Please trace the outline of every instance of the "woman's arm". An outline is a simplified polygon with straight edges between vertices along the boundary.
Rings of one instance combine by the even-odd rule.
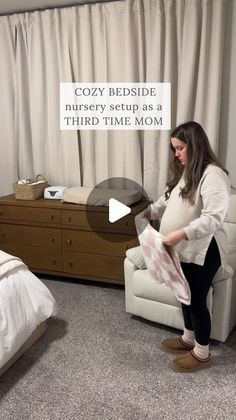
[[[150,218],[151,220],[155,220],[160,218],[163,214],[166,208],[168,200],[165,199],[165,195],[163,194],[158,200],[149,206]]]
[[[204,177],[203,178],[200,190],[203,206],[200,217],[194,220],[187,226],[183,228],[186,235],[189,240],[193,239],[197,239],[216,232],[224,222],[228,210],[230,190],[230,182],[226,173],[218,167],[211,167],[209,171],[207,169]]]
[[[176,245],[184,239],[187,239],[187,236],[184,230],[183,229],[179,229],[181,230],[178,230],[171,232],[165,236],[164,236],[163,240],[163,244],[169,246],[174,246]]]
[[[228,177],[225,172],[218,167],[211,167],[206,172],[202,179],[200,189],[200,193],[202,200],[203,206],[200,217],[197,218],[191,222],[187,226],[182,229],[171,232],[163,238],[163,244],[170,246],[175,246],[184,239],[188,240],[200,238],[213,233],[221,226],[225,219],[229,204],[230,182]]]
[[[165,195],[162,195],[157,201],[151,204],[135,217],[136,218],[134,219],[145,218],[150,221],[151,220],[155,220],[160,218],[164,212],[167,204],[167,202],[165,199]]]

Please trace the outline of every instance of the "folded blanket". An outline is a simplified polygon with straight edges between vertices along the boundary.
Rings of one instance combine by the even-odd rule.
[[[64,191],[63,196],[63,201],[69,202],[77,204],[87,204],[87,200],[93,189],[94,188],[86,187],[71,187],[73,188],[68,188]]]
[[[148,220],[145,216],[145,212],[141,212],[135,219],[135,223],[142,252],[148,270],[153,279],[160,283],[165,282],[172,290],[178,300],[186,305],[190,305],[191,299],[191,294],[188,282],[187,281],[182,270],[179,259],[174,247],[166,247],[163,243],[163,235],[153,229]]]

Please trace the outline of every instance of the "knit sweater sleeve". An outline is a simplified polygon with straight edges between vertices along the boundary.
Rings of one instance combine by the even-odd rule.
[[[168,200],[165,199],[165,195],[163,194],[157,201],[150,205],[150,212],[151,212],[150,216],[151,220],[159,219],[163,214],[166,208]]]
[[[214,234],[220,227],[223,223],[225,219],[229,204],[230,186],[229,178],[221,168],[211,165],[210,169],[205,171],[201,181],[200,190],[200,194],[203,206],[200,216],[191,222],[187,226],[183,228],[189,240],[194,239],[198,239],[210,234]]]

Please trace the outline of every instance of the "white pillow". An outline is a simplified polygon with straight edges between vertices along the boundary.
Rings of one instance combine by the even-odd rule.
[[[127,257],[137,268],[142,269],[146,269],[146,265],[142,254],[141,248],[140,246],[136,246],[138,247],[131,248],[126,251],[126,255]]]

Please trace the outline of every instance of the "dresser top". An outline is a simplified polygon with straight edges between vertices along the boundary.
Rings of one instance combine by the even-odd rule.
[[[34,200],[23,200],[15,199],[15,195],[11,194],[6,196],[0,197],[0,205],[18,206],[22,207],[41,208],[68,210],[84,211],[89,209],[89,211],[104,212],[108,212],[109,209],[108,206],[89,206],[69,203],[58,200],[49,199],[41,198]],[[149,202],[145,200],[140,200],[140,201],[129,206],[131,209],[131,213],[137,214],[149,204]]]

